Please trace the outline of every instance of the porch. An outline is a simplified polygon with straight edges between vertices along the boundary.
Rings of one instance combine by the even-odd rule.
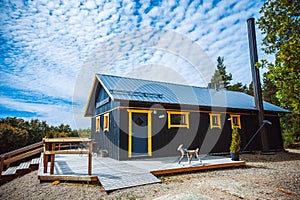
[[[57,180],[64,181],[99,181],[106,191],[110,191],[130,187],[155,183],[159,183],[160,179],[156,178],[155,176],[177,173],[189,172],[213,169],[236,167],[245,166],[245,161],[233,161],[229,158],[214,156],[206,156],[202,157],[202,166],[197,160],[193,159],[190,166],[185,158],[179,165],[178,163],[178,157],[155,158],[137,159],[136,160],[120,161],[109,158],[98,157],[94,156],[92,159],[92,172],[90,176],[88,174],[88,155],[78,155],[74,154],[70,155],[66,154],[60,154],[55,156],[54,171],[52,175],[48,172],[44,174],[43,155],[41,156],[38,174],[38,178],[42,181],[53,181]],[[50,168],[50,163],[48,163],[48,168]]]

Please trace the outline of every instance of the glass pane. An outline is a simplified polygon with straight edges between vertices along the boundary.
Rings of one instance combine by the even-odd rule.
[[[139,117],[135,120],[135,123],[139,126],[141,126],[144,122],[144,120]]]
[[[176,125],[185,124],[184,115],[178,114],[171,114],[171,124]]]
[[[218,122],[218,117],[217,116],[213,116],[212,119],[213,125],[218,126],[219,125]]]
[[[233,124],[236,126],[238,126],[238,121],[237,117],[233,117]]]
[[[108,116],[105,116],[104,119],[104,129],[107,129],[108,125]]]

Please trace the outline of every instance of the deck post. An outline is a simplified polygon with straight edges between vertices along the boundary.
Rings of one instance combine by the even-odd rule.
[[[1,157],[0,166],[0,177],[1,177],[4,164],[4,157]]]
[[[48,143],[45,143],[45,138],[43,138],[44,153],[43,160],[44,158],[43,162],[44,160],[44,173],[47,173],[48,163],[48,155],[46,155],[46,151],[50,150],[49,149],[49,147]]]
[[[88,162],[88,175],[91,175],[91,170],[92,172],[91,168],[92,170],[92,143],[93,145],[92,141],[90,142],[89,143],[89,147]]]
[[[48,143],[45,143],[43,138],[44,146],[44,152],[43,159],[44,169],[44,173],[47,173],[48,161],[48,154],[47,156],[45,152],[48,150],[49,150]]]
[[[44,173],[47,173],[48,161],[47,160],[48,158],[46,154],[44,153],[43,157],[44,161],[43,159],[44,164],[43,162],[44,166]]]
[[[51,154],[51,161],[50,170],[50,174],[53,174],[54,172],[54,164],[55,154]],[[52,146],[51,151],[55,151],[55,143],[52,143]]]
[[[10,168],[10,163],[9,161],[6,165],[6,169]],[[10,160],[11,159],[11,155],[8,155],[8,160]]]

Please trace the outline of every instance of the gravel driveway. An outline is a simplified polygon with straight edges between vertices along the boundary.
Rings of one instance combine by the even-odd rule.
[[[57,185],[50,183],[40,183],[37,177],[37,170],[31,173],[16,179],[0,187],[0,200],[8,199],[12,200],[17,199],[92,199],[152,199],[162,200],[169,199],[175,200],[180,199],[283,199],[300,199],[300,150],[290,149],[288,153],[279,152],[274,155],[245,154],[240,157],[247,162],[247,167],[230,169],[225,169],[186,174],[182,174],[170,176],[164,176],[160,177],[163,183],[142,186],[120,190],[107,194],[99,184],[71,183],[60,183]]]

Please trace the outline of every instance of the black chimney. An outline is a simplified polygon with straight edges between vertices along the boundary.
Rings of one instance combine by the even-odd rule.
[[[258,118],[259,125],[260,127],[263,123],[264,117],[264,110],[263,106],[262,95],[260,79],[259,71],[257,67],[255,66],[258,61],[257,51],[257,47],[255,29],[254,18],[250,18],[247,20],[248,30],[249,47],[250,53],[251,69],[252,73],[253,85],[254,91],[255,105],[259,112],[258,113]],[[261,138],[263,152],[269,149],[268,139],[267,138],[267,134],[264,128],[262,128],[261,131]]]

